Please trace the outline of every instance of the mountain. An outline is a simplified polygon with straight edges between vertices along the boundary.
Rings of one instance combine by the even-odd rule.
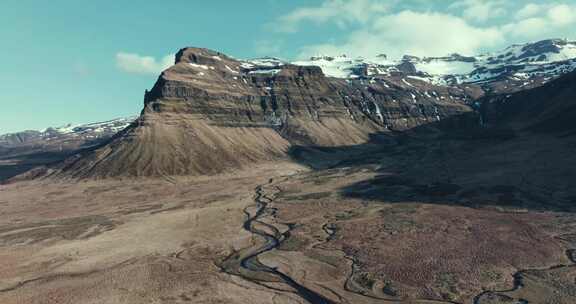
[[[120,118],[102,122],[75,125],[69,124],[58,127],[51,127],[38,131],[34,130],[30,130],[19,132],[0,135],[0,147],[7,148],[13,148],[26,146],[45,145],[54,143],[66,145],[68,143],[73,141],[82,142],[86,142],[109,138],[132,123],[137,117],[134,116],[130,117]]]
[[[137,117],[126,117],[103,122],[74,125],[69,124],[61,127],[52,127],[37,131],[31,130],[20,132],[0,135],[0,181],[22,173],[35,167],[58,162],[82,149],[88,149],[92,147],[100,145],[108,140],[119,131],[125,128],[133,122]]]
[[[364,143],[374,133],[390,130],[403,130],[444,119],[448,117],[472,111],[467,104],[482,93],[474,86],[439,86],[418,80],[392,79],[373,81],[362,79],[341,79],[326,77],[319,67],[284,64],[272,59],[246,61],[238,60],[215,51],[199,48],[186,48],[177,52],[175,64],[163,72],[151,90],[146,92],[144,110],[135,123],[122,131],[102,146],[77,154],[56,167],[51,167],[49,175],[66,177],[86,177],[151,176],[201,174],[211,174],[251,165],[257,162],[289,157],[290,147],[297,145],[328,147]]]
[[[391,60],[384,55],[380,55],[373,58],[352,58],[345,55],[336,57],[324,56],[313,57],[306,61],[299,61],[294,64],[320,66],[327,76],[342,78],[366,78],[370,79],[385,76],[399,75],[418,78],[432,83],[448,85],[467,83],[488,84],[500,81],[515,81],[518,88],[529,87],[531,83],[547,81],[559,75],[576,69],[576,42],[558,39],[550,39],[536,42],[510,46],[503,50],[493,53],[474,56],[466,56],[455,54],[443,57],[425,57],[405,56],[399,60]]]
[[[51,153],[66,155],[75,151],[95,146],[100,144],[111,138],[115,134],[130,125],[138,116],[132,116],[101,122],[75,125],[69,124],[58,127],[51,127],[41,130],[30,130],[19,132],[0,135],[0,160],[27,155]]]
[[[242,67],[251,74],[262,73],[278,73],[283,65],[314,66],[320,67],[324,76],[349,80],[362,80],[369,83],[399,80],[399,86],[410,86],[412,82],[428,82],[441,86],[450,86],[456,84],[475,84],[483,88],[482,95],[488,91],[495,93],[507,93],[536,87],[558,76],[576,69],[576,42],[559,39],[549,39],[530,43],[513,45],[497,52],[475,56],[466,56],[455,54],[443,57],[420,57],[406,55],[401,60],[393,60],[382,54],[370,59],[359,57],[355,58],[344,55],[334,57],[328,56],[317,56],[309,59],[289,63],[275,58],[264,58],[240,61]],[[26,131],[9,134],[0,135],[0,146],[4,147],[57,140],[63,138],[77,138],[86,140],[109,137],[125,127],[137,117],[128,117],[99,123],[80,125],[68,125],[55,128],[48,128],[41,131]]]
[[[503,96],[538,87],[573,69],[576,43],[563,40],[545,40],[539,42],[513,46],[494,54],[468,57],[455,54],[439,58],[421,58],[406,56],[399,61],[392,61],[382,54],[373,60],[344,57],[314,57],[309,61],[287,62],[273,58],[240,60],[212,50],[192,47],[181,49],[176,55],[175,64],[162,73],[151,90],[145,92],[143,112],[135,122],[114,136],[78,153],[55,166],[51,165],[37,174],[63,177],[88,178],[213,174],[272,160],[289,158],[294,146],[329,147],[363,144],[375,134],[396,132],[444,121],[459,129],[463,124],[476,124],[480,101],[490,97]],[[95,132],[68,132],[66,127],[59,134],[91,134]],[[96,124],[91,130],[101,130]]]
[[[539,87],[529,90],[521,91],[514,94],[504,94],[493,96],[488,96],[479,101],[482,105],[481,110],[484,122],[488,125],[505,125],[512,128],[531,131],[539,133],[547,133],[565,137],[576,135],[576,126],[573,122],[576,115],[576,71],[573,71]]]

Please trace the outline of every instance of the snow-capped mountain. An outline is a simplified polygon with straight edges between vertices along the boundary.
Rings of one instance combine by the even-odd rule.
[[[455,75],[458,81],[467,83],[480,82],[495,80],[505,77],[510,77],[518,79],[526,79],[533,77],[553,78],[576,69],[576,42],[557,39],[545,40],[538,42],[511,46],[499,52],[491,54],[486,54],[475,57],[469,73],[459,74]]]
[[[576,41],[571,41],[559,39],[550,39],[532,43],[513,45],[498,52],[473,56],[466,56],[455,54],[443,57],[425,57],[405,56],[398,60],[389,59],[386,55],[379,55],[372,58],[342,56],[318,56],[305,60],[291,62],[291,64],[306,66],[310,65],[320,67],[326,76],[340,78],[352,79],[363,78],[375,78],[381,76],[409,76],[435,84],[446,85],[469,83],[484,83],[509,79],[522,81],[534,77],[547,80],[576,69]],[[274,72],[276,67],[288,63],[274,58],[264,58],[245,62],[246,67],[254,68],[254,72]]]
[[[78,139],[85,141],[107,138],[113,135],[126,127],[135,120],[138,116],[131,116],[97,123],[79,124],[76,125],[70,124],[58,127],[51,127],[41,130],[30,130],[14,133],[0,135],[0,146],[9,147],[38,144],[47,142],[68,141]]]

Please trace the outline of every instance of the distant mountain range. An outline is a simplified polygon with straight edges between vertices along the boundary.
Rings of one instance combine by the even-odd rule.
[[[49,127],[42,130],[27,130],[25,131],[0,135],[0,145],[6,146],[10,145],[11,146],[23,145],[45,141],[57,141],[66,138],[80,138],[86,140],[91,140],[112,135],[125,128],[137,118],[137,116],[130,116],[132,117],[120,118],[102,122],[75,125],[69,124],[58,127]]]
[[[69,124],[58,127],[49,127],[42,130],[30,130],[19,132],[0,135],[0,159],[17,155],[36,153],[57,153],[65,155],[70,152],[82,148],[87,148],[101,143],[129,125],[138,117],[136,116],[130,116],[132,117],[120,118],[102,122],[75,125]]]
[[[305,65],[318,65],[327,76],[342,78],[373,78],[398,74],[416,77],[433,83],[446,85],[466,83],[482,83],[500,80],[507,78],[514,80],[526,80],[532,77],[542,77],[548,79],[576,69],[576,42],[559,39],[550,39],[537,42],[513,45],[498,52],[474,56],[465,56],[458,54],[454,54],[444,57],[427,57],[421,58],[408,55],[399,60],[389,60],[386,55],[380,55],[373,58],[355,58],[344,55],[337,57],[322,56],[314,57],[307,61],[299,61],[292,64]]]

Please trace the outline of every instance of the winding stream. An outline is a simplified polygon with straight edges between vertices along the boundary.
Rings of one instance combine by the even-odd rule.
[[[272,250],[278,247],[284,238],[284,235],[274,226],[258,220],[267,214],[267,205],[275,200],[266,196],[263,192],[263,186],[261,185],[255,188],[255,195],[254,199],[256,211],[252,214],[247,210],[252,206],[246,208],[244,211],[246,219],[243,225],[243,229],[264,239],[265,244],[256,244],[242,250],[238,253],[229,257],[223,263],[223,270],[231,274],[239,275],[252,282],[259,281],[242,274],[241,269],[245,269],[251,272],[268,274],[273,276],[294,289],[296,294],[308,302],[315,304],[336,304],[335,302],[304,286],[300,284],[290,277],[277,269],[263,264],[258,260],[258,256],[264,253]],[[271,233],[256,227],[256,223],[269,229]]]

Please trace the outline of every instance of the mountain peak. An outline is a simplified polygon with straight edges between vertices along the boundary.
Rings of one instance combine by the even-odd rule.
[[[220,52],[205,48],[191,47],[186,47],[181,49],[176,53],[175,58],[175,64],[182,62],[188,63],[205,64],[213,63],[220,60],[224,58],[229,59],[227,56]]]
[[[532,43],[526,44],[522,49],[525,57],[538,55],[548,53],[560,53],[564,47],[574,46],[576,43],[561,39],[549,39],[547,40],[543,40]]]

